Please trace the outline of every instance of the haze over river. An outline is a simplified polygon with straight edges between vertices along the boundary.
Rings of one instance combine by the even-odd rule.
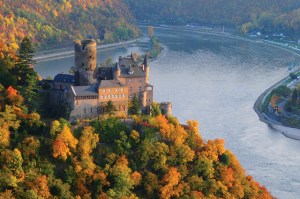
[[[299,57],[281,49],[260,43],[239,40],[230,38],[180,30],[155,29],[155,34],[166,47],[164,54],[158,59],[150,63],[150,83],[154,85],[154,95],[155,101],[172,101],[174,114],[183,123],[190,119],[199,121],[201,134],[204,139],[210,139],[221,138],[225,140],[225,144],[237,157],[248,174],[253,176],[260,184],[265,185],[276,198],[300,198],[300,154],[300,141],[293,140],[285,137],[279,132],[272,129],[260,121],[253,109],[253,105],[259,95],[270,86],[288,74],[287,69],[288,62],[299,61]],[[70,57],[57,60],[43,62],[36,65],[36,71],[44,77],[51,76],[61,72],[67,73],[70,67],[74,65],[74,58]],[[111,55],[116,62],[118,55],[125,56],[133,51],[142,52],[146,49],[138,47],[112,49],[98,52],[98,64]]]

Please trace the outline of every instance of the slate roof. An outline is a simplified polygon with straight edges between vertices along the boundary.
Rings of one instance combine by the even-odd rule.
[[[71,86],[71,89],[75,96],[98,96],[97,87],[96,85],[91,85],[93,86]]]
[[[140,67],[136,66],[131,66],[133,67],[120,67],[121,71],[121,75],[120,76],[125,78],[128,77],[145,77],[145,73],[144,72]],[[133,70],[133,73],[131,74],[129,74],[129,71],[132,70],[131,73]]]
[[[74,75],[66,74],[57,74],[54,78],[54,80],[52,81],[57,82],[71,83],[75,83],[75,79]]]
[[[114,88],[121,87],[125,87],[126,85],[120,82],[121,81],[113,80],[102,80],[100,83],[99,88]]]

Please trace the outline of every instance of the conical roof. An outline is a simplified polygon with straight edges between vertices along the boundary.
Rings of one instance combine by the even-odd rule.
[[[147,55],[145,55],[143,64],[144,66],[148,66],[148,60]]]

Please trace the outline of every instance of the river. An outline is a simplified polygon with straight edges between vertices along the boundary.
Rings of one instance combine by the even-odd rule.
[[[300,172],[298,172],[300,165],[300,142],[287,138],[264,123],[260,122],[253,109],[253,105],[259,95],[270,86],[288,74],[287,67],[289,62],[299,59],[297,56],[278,48],[259,43],[246,41],[225,37],[181,30],[157,28],[154,33],[159,38],[166,48],[162,56],[151,63],[150,75],[150,83],[154,85],[154,97],[156,101],[172,101],[174,114],[183,123],[190,118],[199,121],[201,134],[204,139],[210,139],[221,138],[225,140],[225,144],[237,157],[248,174],[253,176],[260,184],[265,185],[276,198],[300,198]],[[35,70],[44,77],[51,76],[61,72],[68,72],[70,66],[74,65],[73,57],[38,63]],[[131,47],[125,48],[117,48],[98,52],[98,63],[104,60],[110,55],[115,61],[119,55],[125,55],[135,51],[141,53],[145,51],[144,47]]]

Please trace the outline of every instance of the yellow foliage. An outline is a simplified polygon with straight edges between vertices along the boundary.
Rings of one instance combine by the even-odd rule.
[[[64,126],[62,132],[57,136],[57,140],[60,140],[68,147],[75,149],[78,143],[78,141],[73,135],[69,127],[68,126]]]
[[[0,147],[8,147],[10,144],[10,133],[8,129],[8,127],[3,126],[5,127],[0,127]]]
[[[99,142],[99,138],[98,134],[95,134],[93,128],[89,126],[85,127],[84,128],[81,136],[79,139],[78,147],[78,151],[80,152],[82,156],[86,156],[90,154],[95,147],[96,147],[98,142]]]

